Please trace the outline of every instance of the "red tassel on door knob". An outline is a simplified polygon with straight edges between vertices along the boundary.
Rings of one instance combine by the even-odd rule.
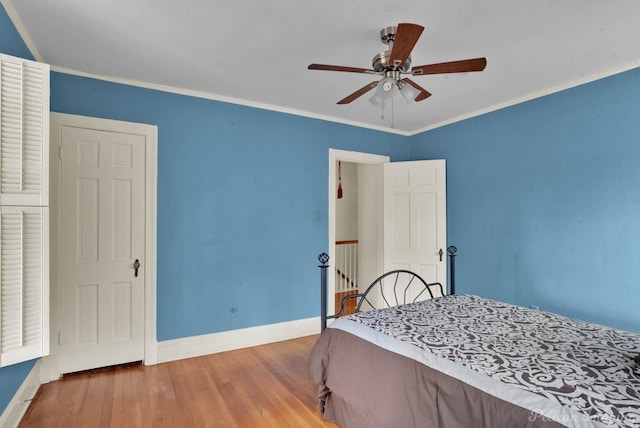
[[[341,184],[341,163],[339,160],[338,165],[338,183],[337,194],[337,198],[340,199],[343,197],[343,192]]]

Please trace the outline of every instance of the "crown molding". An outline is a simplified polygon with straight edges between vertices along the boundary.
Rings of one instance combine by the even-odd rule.
[[[385,127],[372,125],[356,121],[347,120],[335,117],[313,113],[301,110],[283,107],[270,104],[251,101],[207,92],[186,89],[136,80],[89,73],[62,67],[51,65],[51,70],[56,72],[83,77],[154,90],[181,95],[211,100],[240,105],[299,116],[342,124],[405,136],[410,136],[408,132]]]

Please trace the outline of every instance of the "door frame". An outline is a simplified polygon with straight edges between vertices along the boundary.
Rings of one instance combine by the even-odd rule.
[[[338,161],[349,162],[361,164],[380,164],[390,162],[390,157],[386,155],[381,155],[359,152],[341,150],[329,148],[328,207],[328,225],[329,229],[328,243],[329,265],[331,266],[335,258],[336,250],[335,246],[336,228],[336,213],[337,181],[336,179],[337,171],[336,165]],[[331,296],[335,296],[335,275],[329,274],[327,293],[329,297],[327,304],[327,308],[328,314],[335,314],[335,299]]]
[[[59,378],[60,374],[59,360],[61,351],[59,346],[61,298],[60,287],[60,266],[59,247],[61,238],[59,221],[61,217],[60,194],[61,168],[60,148],[62,127],[67,126],[111,132],[125,133],[143,135],[145,139],[145,242],[144,329],[144,365],[156,364],[158,360],[157,353],[158,345],[156,337],[156,309],[157,235],[157,126],[152,125],[52,112],[50,118],[51,141],[50,148],[50,252],[51,256],[50,263],[50,355],[43,360],[42,377],[45,381]]]

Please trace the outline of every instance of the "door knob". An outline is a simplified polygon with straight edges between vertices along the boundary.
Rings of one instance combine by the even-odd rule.
[[[443,253],[443,249],[441,248],[438,253],[439,255],[439,261],[442,262]]]
[[[134,276],[137,277],[138,277],[138,271],[140,267],[140,263],[138,259],[137,258],[133,264],[133,267],[135,271]]]

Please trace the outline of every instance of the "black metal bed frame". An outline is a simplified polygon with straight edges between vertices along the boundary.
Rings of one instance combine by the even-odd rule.
[[[327,315],[327,308],[328,291],[327,276],[327,272],[329,257],[326,253],[321,253],[318,257],[321,274],[321,333],[326,329],[327,320],[337,318],[343,314],[347,300],[352,299],[359,299],[355,309],[356,312],[360,312],[361,305],[365,302],[375,310],[375,306],[366,296],[378,286],[380,290],[382,298],[387,307],[418,301],[418,298],[424,294],[426,289],[429,294],[431,299],[434,297],[431,287],[438,287],[440,295],[444,295],[444,290],[442,284],[438,282],[432,283],[426,283],[422,277],[415,273],[408,270],[399,269],[390,271],[385,273],[372,282],[364,292],[356,294],[348,295],[342,299],[339,312],[333,315]],[[455,246],[451,246],[447,249],[450,267],[449,272],[450,294],[455,294],[455,258],[457,250]],[[423,289],[412,299],[407,302],[407,292],[415,280],[417,280],[417,284],[423,284]],[[385,296],[383,282],[385,279],[393,279],[393,291],[392,296]],[[399,278],[401,274],[408,275],[409,279],[404,288],[400,290],[402,299],[399,298],[398,287]],[[390,302],[391,297],[394,301]]]

